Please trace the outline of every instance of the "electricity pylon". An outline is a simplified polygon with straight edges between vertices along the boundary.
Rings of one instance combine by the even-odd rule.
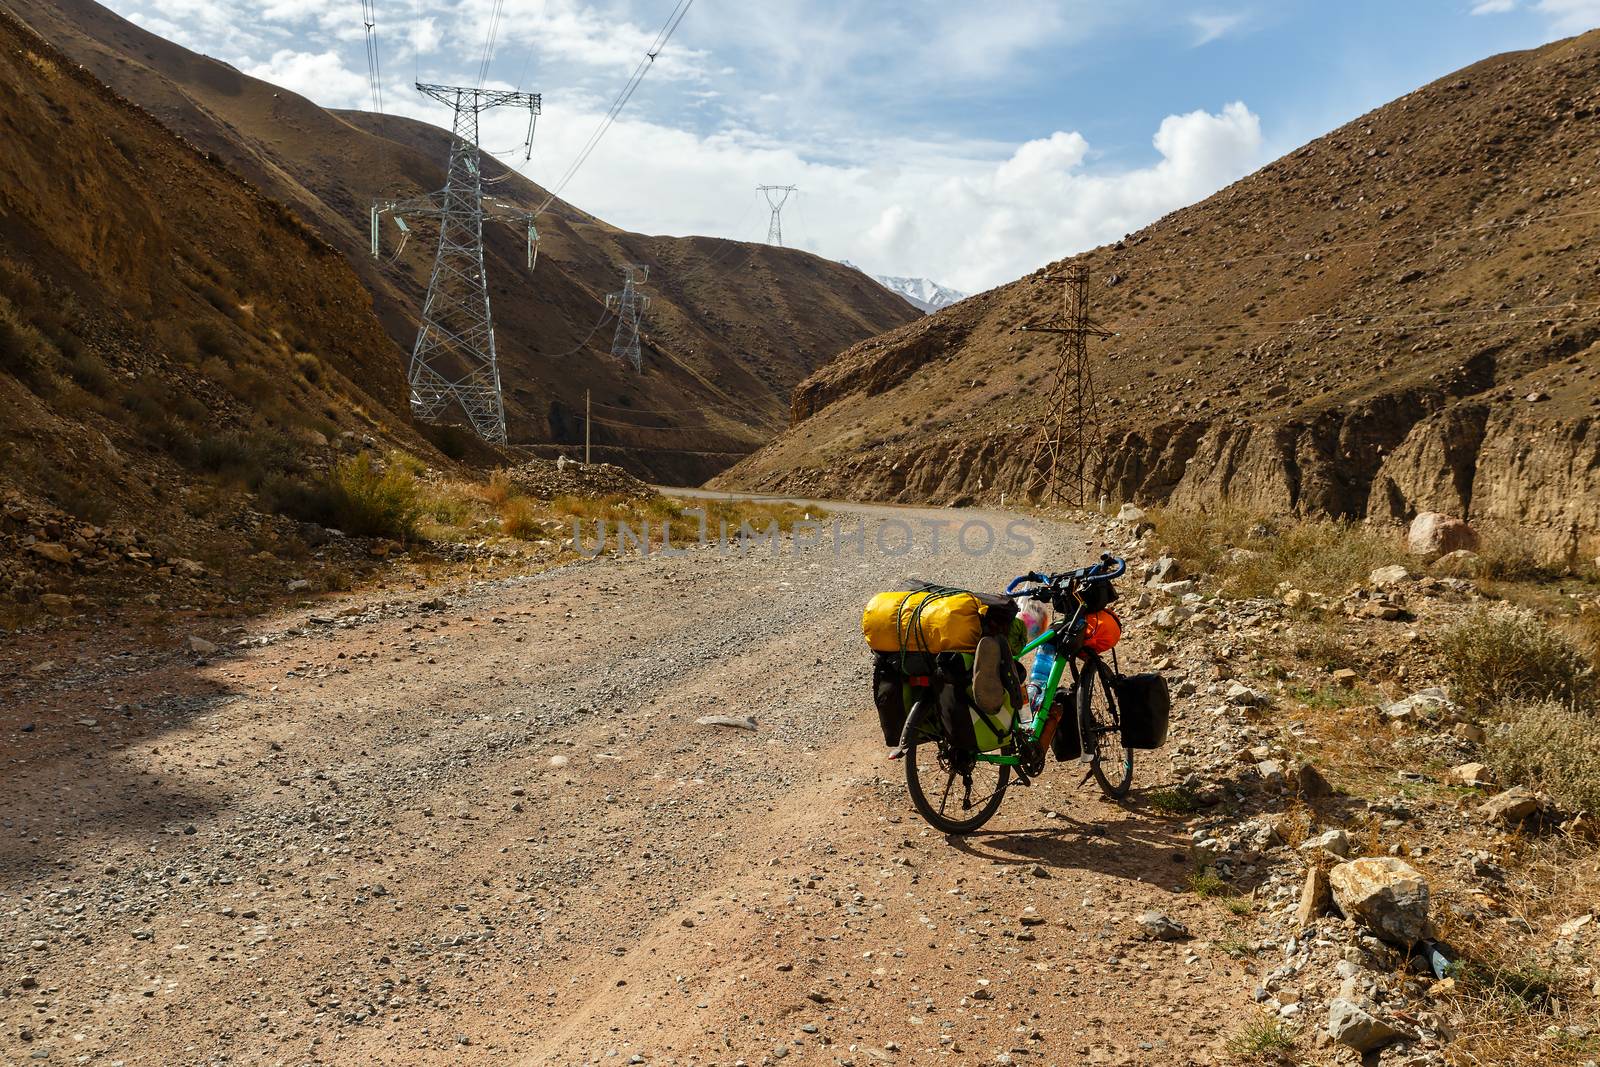
[[[618,322],[611,350],[612,356],[631,363],[636,372],[643,370],[639,337],[642,314],[650,305],[650,298],[639,291],[639,287],[648,279],[648,265],[628,264],[624,266],[624,285],[622,291],[607,295],[606,307],[617,312]]]
[[[768,244],[783,246],[781,224],[781,209],[791,194],[797,191],[797,185],[758,185],[757,190],[764,194],[771,210],[771,217],[769,227]],[[783,194],[774,201],[774,193]]]
[[[1098,496],[1099,477],[1088,469],[1095,449],[1101,444],[1099,414],[1086,338],[1112,336],[1089,318],[1087,300],[1089,273],[1086,264],[1075,264],[1068,268],[1064,281],[1065,315],[1046,323],[1019,327],[1023,331],[1053,333],[1062,337],[1053,386],[1044,415],[1045,432],[1034,449],[1025,491],[1036,500],[1067,503],[1080,507]]]
[[[479,113],[505,105],[526,108],[532,117],[541,111],[541,94],[417,83],[416,90],[454,109],[446,186],[439,192],[412,200],[375,202],[372,211],[372,251],[378,255],[380,214],[395,213],[398,227],[408,233],[403,214],[439,219],[438,247],[408,372],[411,408],[418,419],[435,422],[453,405],[458,405],[476,432],[488,442],[503,444],[508,440],[483,255],[484,204],[478,139]],[[514,210],[494,217],[527,223],[530,267],[534,238],[532,213]]]

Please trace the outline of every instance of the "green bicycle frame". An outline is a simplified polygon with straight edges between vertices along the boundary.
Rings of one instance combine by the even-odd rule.
[[[1035,742],[1039,741],[1058,692],[1060,681],[1067,668],[1069,657],[1058,654],[1055,660],[1039,706],[1032,721],[1027,728],[1027,736]],[[1081,607],[1067,623],[1046,628],[1039,636],[1026,644],[1016,658],[1020,660],[1025,656],[1048,642],[1070,633],[1083,613]],[[978,761],[1001,765],[1020,766],[1020,756],[985,753],[979,753],[975,756]]]

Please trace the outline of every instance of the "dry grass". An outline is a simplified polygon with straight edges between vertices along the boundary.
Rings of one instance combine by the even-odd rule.
[[[545,533],[540,516],[531,502],[525,498],[517,497],[506,501],[500,512],[500,529],[509,536],[529,540],[543,537]]]
[[[1470,711],[1483,714],[1504,703],[1528,701],[1553,701],[1573,708],[1586,705],[1595,699],[1596,685],[1594,666],[1579,648],[1559,630],[1532,613],[1502,605],[1475,611],[1442,633],[1439,640],[1441,659],[1450,675],[1453,698]]]
[[[1281,582],[1309,592],[1337,595],[1365,579],[1374,568],[1408,560],[1397,535],[1360,525],[1329,520],[1270,520],[1247,511],[1226,506],[1207,511],[1155,509],[1147,514],[1155,528],[1156,540],[1193,572],[1211,575],[1224,595],[1241,598],[1270,596]]]
[[[1228,1052],[1239,1062],[1253,1064],[1275,1064],[1289,1062],[1294,1050],[1297,1031],[1277,1019],[1261,1018],[1249,1023],[1240,1031],[1230,1038],[1227,1044]]]
[[[1600,736],[1595,715],[1550,702],[1511,704],[1496,714],[1503,722],[1491,732],[1485,747],[1486,758],[1503,784],[1519,783],[1548,793],[1569,811],[1600,812]]]

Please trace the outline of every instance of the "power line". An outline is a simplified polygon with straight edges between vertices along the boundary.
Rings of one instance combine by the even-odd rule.
[[[484,85],[492,62],[505,0],[494,0],[492,7],[481,58],[477,82],[477,87],[481,89]]]
[[[678,0],[671,13],[643,58],[575,159],[549,193],[545,202],[536,211],[541,214],[560,194],[582,166],[638,87],[692,5],[695,0]]]

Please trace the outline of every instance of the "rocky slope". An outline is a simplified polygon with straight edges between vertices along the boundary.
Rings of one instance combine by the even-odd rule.
[[[528,273],[521,239],[503,228],[491,228],[486,248],[511,438],[550,453],[582,443],[584,390],[593,392],[596,455],[658,480],[693,484],[766,440],[782,425],[792,385],[847,345],[918,317],[904,301],[844,266],[795,250],[698,237],[673,238],[627,233],[557,200],[537,223],[542,238],[537,269]],[[442,187],[449,135],[435,127],[399,118],[323,110],[308,100],[152,35],[89,0],[22,0],[14,7],[32,26],[115,89],[289,207],[309,226],[345,253],[370,292],[389,336],[408,351],[432,263],[430,241],[418,238],[392,262],[397,231],[388,229],[382,262],[368,256],[368,212],[373,199],[415,197]],[[650,266],[643,375],[608,357],[615,320],[603,320],[605,294],[619,289],[625,262]],[[498,199],[527,210],[545,203],[546,192],[488,159],[484,170]]]
[[[1526,52],[1497,56],[1425,87],[1336,130],[1203,201],[1112,244],[1059,263],[844,352],[796,388],[788,433],[724,476],[729,485],[906,501],[991,498],[1023,487],[1055,360],[1056,339],[1018,329],[1056,316],[1062,307],[1061,271],[1070,262],[1090,269],[1092,315],[1116,335],[1093,343],[1102,428],[1093,474],[1112,500],[1207,502],[1225,498],[1257,509],[1403,518],[1430,508],[1513,528],[1556,558],[1589,551],[1600,531],[1600,298],[1592,243],[1600,228],[1593,124],[1600,100],[1600,32]]]
[[[39,603],[48,589],[61,599],[43,605],[66,614],[67,601],[126,574],[144,596],[172,583],[190,605],[222,597],[217,568],[246,569],[251,555],[279,545],[280,523],[250,508],[235,487],[259,488],[327,466],[339,451],[395,444],[440,463],[443,459],[412,431],[394,369],[402,356],[372,313],[370,298],[341,255],[276,204],[121,99],[10,16],[0,14],[0,411],[0,601]]]

